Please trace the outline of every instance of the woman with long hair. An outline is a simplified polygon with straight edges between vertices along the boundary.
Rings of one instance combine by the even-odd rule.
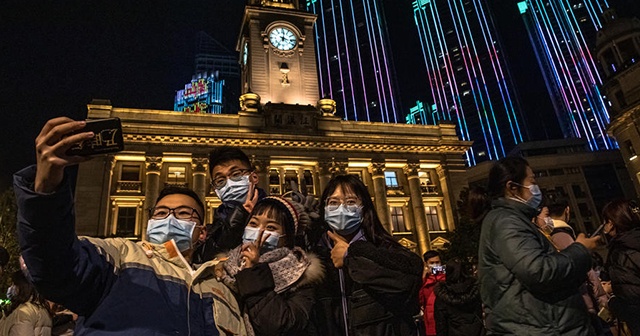
[[[49,303],[42,297],[41,297],[22,271],[17,271],[12,274],[11,278],[13,283],[6,293],[11,302],[0,322],[0,335],[19,336],[29,335],[40,336],[51,336],[52,318]]]
[[[476,209],[473,213],[480,214],[486,212],[482,224],[479,246],[479,260],[478,271],[481,297],[485,307],[487,329],[489,335],[592,335],[589,317],[578,288],[584,281],[591,266],[590,250],[596,247],[598,238],[587,238],[582,234],[577,237],[576,242],[558,252],[549,239],[538,230],[532,219],[538,215],[542,196],[533,172],[527,161],[523,158],[507,157],[496,162],[489,172],[486,198],[491,199],[491,208],[486,208],[487,202],[481,197],[474,203],[486,209]]]
[[[606,268],[610,277],[612,296],[608,303],[608,307],[614,315],[625,322],[634,336],[640,335],[640,279],[640,208],[636,202],[625,200],[616,200],[604,205],[602,216],[604,223],[603,233],[607,239],[609,252],[607,257]]]
[[[413,317],[419,313],[418,291],[421,285],[422,263],[421,258],[400,245],[384,228],[379,219],[367,188],[356,175],[339,175],[331,179],[322,194],[319,213],[321,221],[313,226],[316,238],[311,247],[322,260],[326,270],[325,280],[317,288],[316,305],[312,319],[318,335],[374,335],[378,336],[391,335],[415,335],[417,331]]]

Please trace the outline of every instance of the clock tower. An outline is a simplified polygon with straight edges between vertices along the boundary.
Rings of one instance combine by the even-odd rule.
[[[242,100],[253,96],[262,103],[301,105],[317,105],[319,98],[319,91],[317,69],[315,55],[315,41],[313,27],[316,19],[316,15],[299,9],[298,0],[250,0],[245,9],[242,25],[236,49],[240,52],[241,74],[241,108],[246,109]]]

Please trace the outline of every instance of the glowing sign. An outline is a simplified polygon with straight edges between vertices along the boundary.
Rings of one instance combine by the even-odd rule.
[[[189,83],[185,85],[185,89],[177,91],[174,106],[174,110],[189,113],[213,113],[217,114],[222,113],[224,80],[218,78],[214,75],[206,76],[203,78],[200,76]]]

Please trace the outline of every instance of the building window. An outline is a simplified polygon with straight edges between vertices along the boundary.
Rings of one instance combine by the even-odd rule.
[[[284,183],[283,193],[285,193],[289,191],[292,191],[292,186],[295,185],[299,191],[298,179],[298,175],[296,170],[285,170]]]
[[[408,231],[405,225],[404,216],[402,207],[391,207],[391,218],[392,228],[393,232],[404,232]]]
[[[123,165],[122,168],[120,177],[120,181],[140,181],[140,166],[138,165]]]
[[[273,195],[277,195],[281,194],[280,187],[280,180],[279,173],[277,169],[271,169],[269,172],[269,193]]]
[[[581,186],[579,185],[572,185],[572,189],[575,197],[578,198],[582,198],[587,197],[586,193],[583,191]]]
[[[117,219],[116,228],[116,236],[123,237],[134,237],[135,235],[137,208],[135,207],[118,207]]]
[[[440,227],[439,222],[437,210],[436,206],[426,206],[425,209],[427,225],[429,231],[442,231]]]
[[[167,172],[167,180],[166,185],[168,186],[187,187],[186,180],[186,168],[183,166],[169,166]]]
[[[386,186],[389,187],[398,187],[398,182],[396,172],[392,171],[385,171],[384,173]]]

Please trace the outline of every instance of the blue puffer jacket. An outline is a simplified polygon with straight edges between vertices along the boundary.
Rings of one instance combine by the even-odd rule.
[[[538,214],[536,210],[522,203],[500,197],[492,203],[492,209],[483,220],[479,246],[479,261],[478,270],[481,297],[485,306],[487,335],[506,335],[585,336],[593,334],[586,307],[578,289],[586,279],[591,264],[590,252],[583,245],[575,243],[558,252],[551,243],[534,225],[530,220]]]
[[[76,326],[76,335],[242,335],[246,333],[237,302],[227,287],[215,279],[213,267],[218,261],[211,261],[203,265],[197,270],[193,270],[179,252],[173,240],[164,244],[135,243],[125,239],[112,239],[78,238],[74,231],[74,211],[71,190],[66,179],[55,193],[43,195],[32,191],[36,167],[29,167],[14,175],[14,187],[18,202],[18,229],[21,251],[37,289],[48,299],[61,304],[81,316]]]

